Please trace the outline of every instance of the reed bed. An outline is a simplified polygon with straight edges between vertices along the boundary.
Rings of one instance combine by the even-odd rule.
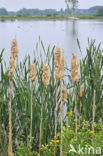
[[[102,85],[103,79],[101,69],[103,69],[103,53],[100,48],[100,44],[97,48],[94,41],[89,42],[89,46],[87,49],[86,57],[80,60],[78,68],[78,63],[74,61],[71,69],[65,65],[65,75],[64,73],[64,64],[61,60],[64,56],[64,52],[62,52],[62,57],[58,52],[58,62],[62,64],[63,68],[60,68],[56,62],[55,55],[54,51],[55,47],[51,49],[49,45],[46,51],[44,47],[43,43],[40,39],[36,47],[36,52],[40,51],[44,52],[45,58],[47,64],[43,66],[44,62],[42,58],[42,54],[40,52],[40,57],[38,58],[35,57],[33,61],[36,65],[36,74],[35,85],[33,85],[33,93],[31,90],[31,85],[32,83],[30,75],[30,67],[31,63],[30,56],[26,56],[22,62],[18,63],[18,59],[16,60],[15,71],[14,68],[14,62],[12,58],[10,58],[10,66],[14,69],[9,73],[9,69],[3,62],[3,55],[4,49],[0,55],[0,133],[0,154],[7,156],[9,151],[10,154],[18,152],[19,141],[22,140],[26,146],[27,142],[27,139],[29,135],[33,137],[32,147],[30,151],[34,150],[42,155],[42,145],[47,143],[55,136],[57,136],[57,132],[61,132],[62,126],[66,124],[63,118],[63,108],[64,100],[68,112],[72,110],[73,112],[73,120],[79,118],[80,106],[80,97],[81,99],[80,90],[80,85],[83,84],[82,107],[82,120],[87,120],[91,122],[93,121],[93,103],[94,89],[96,90],[95,103],[96,107],[95,116],[95,121],[101,120],[103,119],[102,94]],[[55,155],[61,151],[60,149],[55,149]],[[67,83],[62,79],[66,76],[67,78]],[[10,86],[9,79],[9,75],[12,82]],[[74,92],[75,96],[73,98],[73,88],[75,88]],[[75,125],[75,130],[77,133],[77,125]],[[79,66],[80,68],[80,74],[78,75]],[[9,143],[7,137],[9,132]],[[11,49],[17,51],[17,48]],[[9,87],[11,88],[10,93],[9,92]],[[11,112],[11,105],[12,107],[12,113]],[[9,144],[9,150],[8,149],[8,142]],[[14,55],[14,59],[15,57],[18,55]],[[32,74],[35,74],[34,70]],[[68,89],[68,95],[66,94]],[[8,104],[9,103],[9,111],[8,108]],[[48,67],[49,69],[49,75],[48,72]],[[75,112],[73,111],[75,107]],[[11,119],[11,114],[13,115]],[[14,43],[17,45],[17,42]],[[41,50],[38,47],[40,46]],[[56,50],[59,51],[59,49]],[[10,104],[9,100],[10,98]],[[63,153],[63,147],[62,150]],[[12,100],[12,105],[11,104]]]

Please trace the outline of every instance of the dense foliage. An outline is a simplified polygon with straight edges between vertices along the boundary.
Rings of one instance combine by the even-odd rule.
[[[98,10],[96,15],[99,16],[103,16],[103,7],[100,7],[102,8],[98,8],[100,9]]]
[[[42,144],[44,145],[50,142],[54,137],[55,108],[56,90],[56,85],[54,73],[54,47],[51,49],[49,45],[47,51],[44,47],[42,41],[39,41],[39,44],[37,44],[34,59],[35,64],[36,62],[37,70],[37,75],[35,83],[34,81],[33,101],[34,99],[33,106],[33,138],[32,145],[28,142],[28,138],[30,130],[30,98],[31,88],[29,75],[31,62],[30,59],[30,55],[26,56],[22,62],[16,61],[16,68],[14,73],[13,84],[13,90],[12,113],[12,118],[13,140],[13,150],[16,154],[18,150],[18,155],[21,156],[20,152],[21,153],[25,152],[24,156],[28,153],[23,150],[28,150],[32,156],[34,154],[30,151],[33,149],[33,151],[38,152],[39,140],[40,117],[41,101],[42,94],[43,88],[42,76],[43,70],[43,65],[46,61],[49,65],[50,69],[50,78],[49,85],[45,88],[44,93],[45,96],[44,101],[43,116],[42,139]],[[87,49],[86,50],[86,54],[85,58],[81,59],[79,64],[80,70],[79,82],[77,84],[77,94],[78,116],[79,119],[80,97],[80,85],[83,85],[82,111],[82,120],[87,120],[89,123],[89,129],[91,129],[92,123],[92,118],[93,96],[93,90],[96,89],[96,118],[97,126],[100,122],[101,128],[102,126],[100,133],[103,132],[103,126],[102,128],[103,120],[103,98],[102,94],[103,80],[103,52],[100,48],[100,44],[97,48],[95,45],[95,41],[90,41]],[[8,114],[9,92],[9,68],[5,64],[3,60],[3,56],[4,48],[0,55],[0,156],[7,156],[8,146]],[[64,103],[64,106],[67,111],[68,112],[72,111],[72,118],[71,123],[74,118],[74,108],[73,87],[73,83],[70,74],[70,67],[65,66],[65,74],[66,80],[64,83],[68,89],[68,98],[66,103]],[[60,107],[58,107],[58,117],[57,115],[58,123],[58,134],[60,131]],[[66,121],[68,113],[64,120],[64,132],[66,131],[67,125]],[[69,145],[69,141],[74,138],[74,131],[72,138],[72,134],[70,138],[67,137],[65,143],[67,142]],[[60,91],[58,97],[58,103],[60,106]],[[60,86],[58,81],[58,91],[60,90]],[[81,137],[84,135],[80,129]],[[39,57],[36,56],[38,52]],[[45,58],[43,60],[42,54]],[[43,48],[41,50],[39,46]],[[72,128],[73,132],[74,130],[73,126]],[[88,135],[85,137],[89,137],[89,133]],[[69,134],[69,128],[68,131]]]

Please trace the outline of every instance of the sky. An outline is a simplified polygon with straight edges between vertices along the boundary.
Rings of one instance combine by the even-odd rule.
[[[16,11],[22,8],[36,8],[43,9],[50,8],[60,10],[60,8],[66,8],[65,0],[0,0],[0,8],[4,7],[5,8],[9,11]],[[89,8],[93,6],[99,5],[103,5],[103,0],[79,0],[79,8],[85,9]]]

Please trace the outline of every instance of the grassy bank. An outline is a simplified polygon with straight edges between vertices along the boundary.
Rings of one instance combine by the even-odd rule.
[[[99,16],[76,16],[80,19],[103,19],[103,17]]]
[[[3,22],[7,20],[14,21],[17,19],[18,20],[33,20],[37,19],[44,20],[69,20],[74,19],[72,17],[68,16],[0,16],[0,20]],[[103,17],[91,16],[77,16],[76,19],[103,19]]]
[[[1,16],[0,19],[2,21],[9,20],[13,21],[17,19],[18,20],[32,20],[30,19],[34,20],[36,19],[45,20],[61,20],[68,19],[68,17],[66,16]]]

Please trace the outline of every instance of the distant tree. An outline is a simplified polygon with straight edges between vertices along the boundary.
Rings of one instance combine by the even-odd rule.
[[[71,9],[73,18],[75,15],[75,11],[78,5],[78,0],[65,0],[65,4],[66,3],[68,9],[72,8]]]
[[[5,8],[1,8],[0,11],[0,16],[8,16],[8,13],[6,9]]]
[[[103,16],[103,7],[100,7],[96,14],[98,16]]]

